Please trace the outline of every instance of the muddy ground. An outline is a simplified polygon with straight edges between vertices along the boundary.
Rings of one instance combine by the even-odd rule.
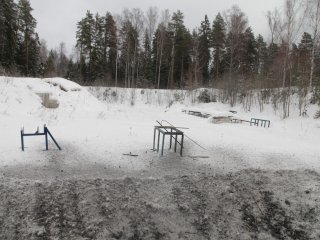
[[[61,179],[57,178],[48,180],[22,179],[1,175],[0,180],[0,239],[22,239],[49,240],[65,239],[72,240],[97,239],[207,239],[298,239],[304,240],[313,239],[320,239],[320,175],[316,172],[307,170],[295,171],[264,171],[251,169],[234,173],[217,175],[208,173],[187,174],[174,176],[148,177],[103,178],[99,177],[82,179],[78,178],[68,179]]]

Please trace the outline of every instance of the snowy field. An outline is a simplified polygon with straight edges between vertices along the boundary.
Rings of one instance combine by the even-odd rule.
[[[227,105],[217,103],[203,104],[192,104],[189,96],[177,103],[171,103],[170,97],[174,99],[167,91],[144,90],[143,94],[138,90],[110,89],[90,89],[92,95],[85,89],[71,82],[61,79],[49,79],[42,81],[38,79],[20,79],[0,78],[0,111],[1,115],[0,124],[1,139],[0,148],[0,167],[4,169],[19,166],[23,168],[43,168],[45,176],[48,176],[45,170],[50,171],[51,163],[59,164],[63,167],[75,167],[87,171],[89,166],[97,165],[100,170],[105,168],[109,170],[113,168],[131,172],[133,170],[144,171],[164,169],[160,174],[166,174],[166,170],[171,171],[173,165],[183,172],[183,168],[201,167],[205,166],[217,173],[224,173],[237,171],[242,169],[253,168],[265,170],[309,169],[320,171],[320,124],[318,119],[297,117],[298,111],[292,113],[293,117],[282,121],[270,108],[261,114],[258,110],[246,114],[240,107],[232,109]],[[183,130],[187,136],[185,140],[185,149],[182,157],[172,151],[165,150],[163,157],[152,151],[153,127],[157,125],[157,121],[165,120],[176,126],[188,128]],[[271,120],[271,128],[250,127],[249,124],[212,124],[209,120],[190,115],[184,114],[182,109],[195,109],[213,113],[223,113],[236,109],[238,118],[249,120],[253,117]],[[60,153],[50,141],[50,151],[45,151],[44,137],[30,137],[25,139],[26,148],[25,152],[21,152],[20,135],[20,130],[23,126],[26,133],[34,133],[38,127],[41,132],[45,123],[63,149]],[[50,93],[52,97],[58,100],[60,106],[56,109],[50,109],[43,107],[41,98],[36,93]],[[122,154],[129,153],[140,155],[136,158],[128,157]],[[110,96],[103,101],[103,92],[107,92]],[[189,156],[206,156],[207,158],[194,159]],[[117,93],[117,102],[112,102],[113,96]],[[197,142],[202,148],[193,143],[189,138]],[[308,115],[313,117],[312,108]],[[67,178],[73,175],[65,172]],[[101,98],[100,102],[94,95]],[[51,162],[56,158],[61,160]]]
[[[251,112],[244,112],[241,106],[235,108],[219,103],[197,103],[197,92],[154,90],[133,90],[110,88],[85,88],[64,79],[33,79],[0,77],[0,165],[1,183],[0,226],[3,230],[0,234],[1,239],[210,239],[289,239],[319,239],[320,234],[314,226],[319,226],[320,162],[320,122],[312,118],[318,107],[313,106],[308,110],[309,118],[298,117],[298,108],[293,108],[290,118],[284,120],[267,105],[261,114],[256,106]],[[164,120],[182,128],[186,136],[182,157],[168,148],[168,140],[163,156],[152,150],[153,130],[157,122]],[[271,128],[252,127],[247,123],[231,123],[213,124],[210,120],[183,113],[184,109],[194,109],[216,115],[224,115],[231,110],[237,111],[235,117],[248,120],[252,117],[271,120]],[[23,126],[26,133],[34,133],[38,126],[41,133],[45,123],[61,147],[60,152],[50,140],[49,151],[45,151],[44,137],[25,137],[25,152],[21,151],[20,130]],[[62,220],[49,214],[65,214],[53,207],[58,203],[67,209],[71,197],[77,206],[72,205],[69,216],[64,219],[68,224],[63,226],[53,225]],[[285,222],[277,222],[282,228],[278,229],[270,223],[275,219],[261,217],[262,212],[268,212],[271,204],[275,218],[281,215]],[[50,109],[43,106],[41,96],[46,93],[59,104],[58,108]],[[152,218],[162,217],[156,222],[142,222],[148,208],[159,211],[159,216],[154,212]],[[129,205],[142,209],[132,223],[130,212],[122,209]],[[106,220],[97,223],[104,213],[114,220],[106,232]],[[232,212],[227,206],[237,207],[234,221],[225,220]],[[97,211],[98,205],[105,211],[102,215],[83,218]],[[304,220],[301,212],[313,211],[313,218]],[[18,234],[10,221],[19,221]],[[108,200],[114,204],[121,204],[108,210]],[[91,188],[105,190],[89,194]],[[254,198],[263,201],[263,205],[255,204]],[[221,219],[213,219],[219,209]],[[255,197],[247,199],[250,191]],[[117,224],[126,218],[122,227]],[[166,221],[171,221],[176,227],[170,226]],[[33,210],[40,205],[40,212]],[[130,153],[138,157],[122,155]],[[192,185],[187,192],[186,184]],[[226,206],[222,208],[221,203],[226,201]],[[134,200],[137,195],[142,202]],[[198,183],[205,180],[206,186]],[[84,233],[79,232],[81,228],[86,229]],[[112,216],[117,212],[124,215]],[[42,215],[43,221],[36,220]],[[177,204],[171,206],[170,200]],[[98,198],[95,205],[91,202]],[[244,203],[236,202],[237,198]]]

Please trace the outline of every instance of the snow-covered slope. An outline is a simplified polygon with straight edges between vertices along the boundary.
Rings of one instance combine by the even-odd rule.
[[[0,113],[5,116],[17,119],[18,118],[27,118],[41,120],[45,122],[49,122],[55,119],[77,118],[82,117],[95,116],[99,111],[104,109],[103,105],[85,89],[73,82],[59,78],[44,79],[28,78],[20,78],[0,77]],[[59,103],[59,107],[56,109],[49,109],[43,106],[41,96],[40,98],[39,94],[49,93],[50,98],[57,99]]]

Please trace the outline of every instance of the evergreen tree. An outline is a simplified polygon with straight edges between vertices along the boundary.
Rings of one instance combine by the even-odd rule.
[[[267,66],[268,56],[267,45],[262,36],[259,34],[256,40],[257,52],[257,57],[254,72],[259,75],[266,75],[267,73]]]
[[[66,57],[66,52],[65,45],[62,41],[62,43],[60,43],[58,53],[57,62],[56,66],[57,76],[65,78],[67,77],[68,67],[68,65],[69,61],[67,55]]]
[[[95,32],[95,21],[91,12],[87,11],[86,15],[87,16],[77,23],[77,32],[76,36],[77,42],[76,46],[77,46],[80,52],[80,63],[81,75],[82,81],[86,82],[87,81],[91,82],[93,81],[92,70],[92,62],[93,40]]]
[[[172,63],[171,59],[172,49],[172,44],[171,34],[168,30],[164,23],[160,23],[154,35],[153,42],[152,52],[153,66],[152,66],[154,78],[154,85],[158,88],[169,88],[169,84],[171,76],[169,73],[170,69],[170,64]]]
[[[203,85],[203,82],[201,81],[203,77],[203,73],[202,68],[200,63],[201,57],[201,50],[200,41],[199,33],[195,30],[194,30],[192,34],[192,45],[190,53],[191,60],[191,64],[189,72],[190,72],[188,79],[188,87],[191,88],[198,87],[200,84]]]
[[[32,9],[28,0],[19,0],[18,5],[18,17],[17,21],[18,23],[17,30],[18,28],[17,50],[16,61],[19,67],[22,74],[27,75],[33,75],[33,76],[37,73],[38,69],[39,59],[39,55],[40,47],[39,38],[35,31],[36,25],[36,21],[31,13],[33,9]]]
[[[244,33],[240,35],[241,37],[240,45],[238,51],[240,63],[239,67],[240,73],[241,73],[248,76],[254,72],[255,67],[257,60],[257,46],[254,35],[251,28],[249,26]]]
[[[149,34],[147,30],[145,32],[144,41],[144,45],[143,60],[142,65],[143,63],[143,75],[145,80],[145,84],[150,87],[152,84],[152,79],[154,79],[153,71],[152,56],[152,51],[150,43]]]
[[[134,64],[135,51],[136,41],[138,38],[138,33],[129,20],[128,20],[124,22],[123,21],[122,27],[120,31],[121,45],[121,58],[120,60],[122,64],[121,65],[120,73],[122,73],[122,76],[124,80],[125,86],[126,87],[133,87],[135,62]]]
[[[214,78],[220,78],[224,71],[223,61],[225,48],[226,40],[226,24],[220,13],[218,13],[218,14],[213,22],[212,30],[211,35],[211,39],[213,50],[213,66],[212,70]]]
[[[49,55],[45,65],[44,76],[47,77],[55,77],[56,75],[56,64],[55,66],[56,59],[56,55],[57,55],[52,49],[49,53]]]
[[[108,78],[115,79],[117,78],[117,72],[116,74],[117,68],[117,53],[118,49],[117,44],[117,29],[116,24],[111,13],[107,12],[106,17],[105,15],[104,34],[105,39],[104,42],[104,60],[106,63],[106,70]]]
[[[311,58],[313,45],[313,41],[312,37],[309,33],[305,32],[304,33],[297,49],[298,51],[298,57],[297,55],[298,60],[297,69],[299,73],[303,78],[304,79],[308,79],[308,76],[310,76],[310,72],[311,66],[310,68],[311,62]]]
[[[15,64],[15,59],[17,39],[16,33],[17,29],[16,21],[17,15],[17,7],[13,0],[0,0],[0,66],[2,65],[5,69],[9,70],[14,68]]]
[[[199,31],[199,58],[200,56],[199,63],[200,68],[201,66],[202,71],[203,85],[207,85],[209,81],[209,74],[210,54],[210,38],[211,32],[210,23],[208,19],[207,15],[205,15],[205,19],[201,23],[201,25]]]
[[[104,49],[105,51],[104,24],[104,18],[102,17],[98,14],[95,15],[94,24],[92,42],[92,48],[90,57],[91,73],[91,81],[94,81],[98,80],[102,83],[105,82],[106,70],[106,61],[104,58],[105,54]]]
[[[178,10],[177,12],[173,13],[172,19],[169,24],[169,30],[171,34],[171,39],[173,44],[172,49],[171,55],[170,76],[170,80],[168,86],[171,87],[176,86],[182,88],[185,84],[185,75],[188,71],[190,61],[190,57],[189,52],[191,44],[191,35],[187,29],[184,24],[184,17],[182,12]]]

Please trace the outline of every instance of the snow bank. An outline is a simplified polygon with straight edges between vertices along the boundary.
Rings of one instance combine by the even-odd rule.
[[[87,117],[90,115],[96,116],[98,112],[104,111],[105,107],[94,97],[86,90],[77,84],[67,80],[58,78],[48,79],[26,78],[20,78],[0,77],[0,113],[20,118],[31,117],[39,118],[45,121],[50,121],[53,117],[62,119],[69,118]],[[51,99],[51,101],[56,101],[59,107],[54,110],[46,108],[44,101],[45,96]]]
[[[81,91],[83,88],[78,84],[74,82],[61,78],[45,78],[44,81],[51,84],[55,86],[59,86],[61,90],[68,92],[69,91]]]

